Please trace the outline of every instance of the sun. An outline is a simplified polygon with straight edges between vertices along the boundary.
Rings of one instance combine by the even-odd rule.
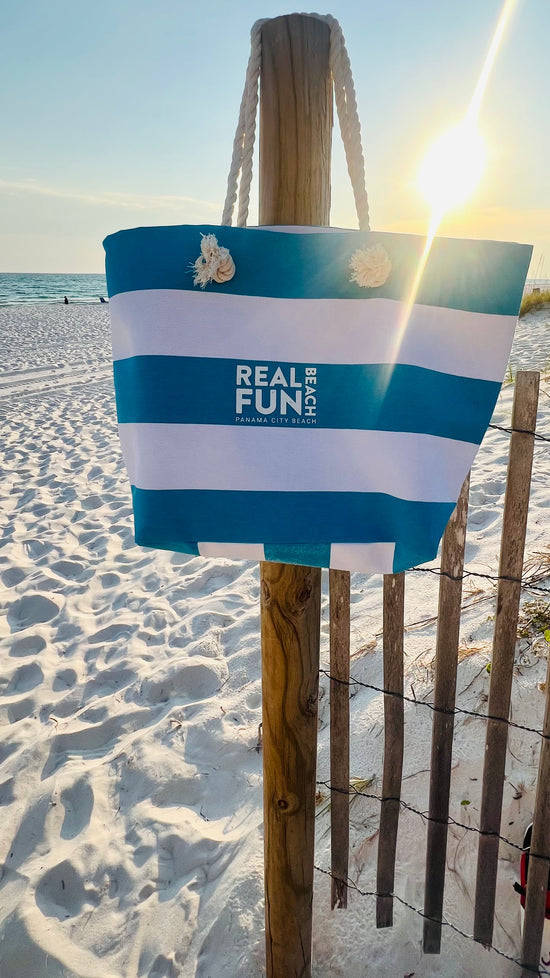
[[[418,177],[418,185],[423,195],[431,206],[433,216],[437,215],[439,221],[444,214],[461,206],[475,189],[483,173],[486,161],[486,151],[485,144],[474,119],[467,116],[463,121],[445,133],[430,148],[422,164]]]

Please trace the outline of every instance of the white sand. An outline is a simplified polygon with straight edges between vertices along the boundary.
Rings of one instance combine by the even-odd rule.
[[[0,860],[4,861],[0,903],[0,978],[258,978],[264,973],[261,756],[256,749],[260,711],[258,565],[143,550],[133,544],[129,489],[118,446],[109,354],[108,307],[1,307],[2,346],[0,527],[1,647]],[[348,911],[329,911],[329,878],[316,873],[314,905],[314,975],[318,978],[400,978],[404,975],[491,978],[518,975],[518,967],[445,929],[441,956],[422,956],[422,919],[397,904],[393,930],[375,931],[373,897],[351,894]],[[489,431],[473,471],[466,565],[471,569],[496,574],[508,444],[507,435]],[[495,590],[491,582],[473,578],[465,584],[457,705],[482,712],[486,705]],[[431,574],[407,576],[406,686],[420,700],[432,696],[437,580]],[[359,680],[381,685],[381,580],[352,575],[352,673]],[[459,822],[478,825],[485,729],[483,721],[461,717],[456,724],[451,814]],[[532,814],[539,742],[538,736],[511,729],[502,832],[519,843]],[[461,828],[450,828],[445,914],[459,927],[471,934],[478,836]],[[352,775],[375,778],[372,791],[380,792],[383,739],[381,696],[361,688],[352,698]],[[513,694],[513,720],[536,728],[543,720],[546,642],[519,642]],[[424,811],[427,807],[432,713],[423,706],[407,705],[404,800]],[[396,892],[417,908],[423,905],[425,824],[418,815],[403,813],[399,838]],[[351,876],[363,891],[375,889],[378,804],[359,798],[351,804]],[[511,888],[518,871],[517,852],[501,846],[494,944],[516,958],[520,950],[519,901]],[[536,445],[526,555],[550,550],[550,444]],[[512,359],[514,366],[537,369],[550,365],[550,315],[538,314],[520,323]],[[328,780],[328,697],[326,679],[321,682],[318,779]],[[318,817],[317,866],[329,867],[329,819],[322,810]],[[547,376],[541,393],[539,431],[550,436],[550,383]],[[505,385],[494,420],[508,425],[514,387]],[[324,577],[322,659],[327,668],[327,591]]]

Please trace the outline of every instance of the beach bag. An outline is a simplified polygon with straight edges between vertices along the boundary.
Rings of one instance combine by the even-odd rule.
[[[104,243],[111,316],[116,399],[122,449],[132,489],[137,544],[210,557],[246,558],[369,572],[393,573],[432,559],[490,419],[505,372],[532,248],[524,245],[424,237],[370,231],[359,121],[349,60],[339,23],[328,15],[321,18],[330,26],[330,71],[361,231],[303,227],[247,228],[263,21],[255,23],[221,225],[139,228],[110,235]],[[230,227],[239,185],[238,227]]]
[[[371,572],[397,572],[434,558],[443,532],[493,412],[508,359],[532,247],[519,244],[435,238],[426,261],[423,236],[314,228],[250,228],[184,225],[119,231],[105,240],[118,420],[122,448],[132,489],[137,544],[205,556],[257,559]],[[414,285],[421,260],[426,262],[420,281]]]

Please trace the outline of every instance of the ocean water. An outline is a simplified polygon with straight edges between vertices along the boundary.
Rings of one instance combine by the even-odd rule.
[[[105,274],[21,273],[0,273],[0,305],[27,303],[63,303],[66,295],[70,303],[96,303],[100,301],[100,295],[107,299],[107,287]],[[531,292],[535,286],[544,289],[550,288],[550,280],[540,280],[527,279],[525,293]]]
[[[65,295],[70,303],[98,303],[101,295],[107,299],[107,289],[105,275],[101,274],[7,273],[0,273],[0,305],[27,303],[63,303]]]

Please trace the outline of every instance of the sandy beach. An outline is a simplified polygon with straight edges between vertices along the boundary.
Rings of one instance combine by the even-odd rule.
[[[148,550],[134,545],[130,491],[118,441],[112,378],[108,305],[0,306],[2,340],[0,481],[0,667],[1,699],[0,766],[0,974],[1,978],[260,978],[264,972],[261,714],[258,564]],[[351,891],[348,911],[330,911],[329,791],[319,785],[313,936],[315,978],[512,978],[520,973],[516,964],[445,927],[441,956],[422,955],[422,921],[415,911],[397,903],[393,930],[375,930],[375,898]],[[413,571],[406,581],[405,693],[419,703],[406,703],[403,800],[420,811],[427,810],[432,712],[421,703],[432,698],[438,577]],[[478,826],[485,737],[484,721],[461,715],[456,723],[450,815],[462,826],[450,826],[444,915],[458,928],[471,935],[478,836],[463,826]],[[466,565],[471,572],[497,574],[509,439],[503,431],[490,429],[472,470]],[[486,706],[496,588],[489,579],[470,577],[464,585],[457,706],[482,713]],[[524,637],[518,641],[512,703],[512,720],[535,729],[542,724],[548,643],[531,625],[531,602],[549,600],[527,589],[522,595]],[[352,677],[364,683],[382,686],[382,579],[352,574]],[[502,834],[519,845],[532,816],[540,737],[514,727],[510,730]],[[372,794],[381,792],[384,706],[380,694],[356,685],[351,698],[352,776],[369,780]],[[550,312],[529,315],[518,323],[510,368],[542,370],[538,431],[550,437]],[[550,442],[536,443],[526,549],[527,567],[550,566]],[[423,906],[426,823],[419,815],[404,810],[400,823],[395,892],[415,909]],[[365,797],[351,801],[351,878],[364,894],[375,890],[379,802]],[[506,956],[520,955],[520,909],[513,885],[519,874],[518,851],[501,844],[494,943]],[[318,780],[329,780],[328,680],[321,676]],[[509,426],[514,387],[507,378],[492,421]],[[323,572],[322,668],[328,668],[328,575]],[[541,570],[537,587],[550,587],[550,578]]]

